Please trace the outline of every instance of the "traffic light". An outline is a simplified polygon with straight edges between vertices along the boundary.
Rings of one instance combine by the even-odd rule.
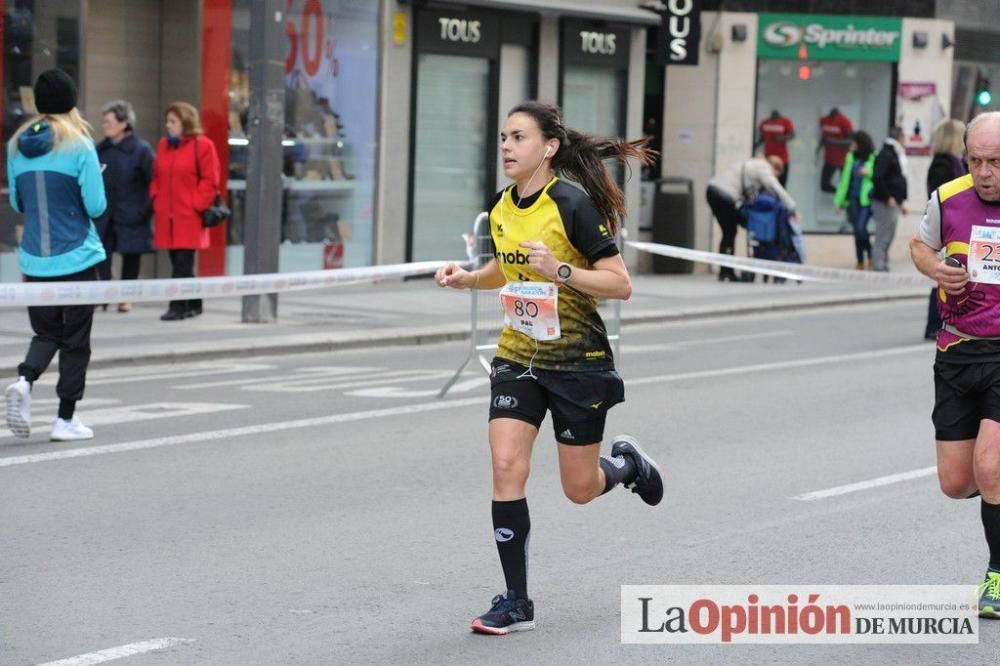
[[[975,98],[978,105],[985,107],[990,105],[992,101],[992,94],[990,90],[990,82],[984,79],[977,91]]]

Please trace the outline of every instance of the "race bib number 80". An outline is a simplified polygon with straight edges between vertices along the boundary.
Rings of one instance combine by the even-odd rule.
[[[501,303],[505,313],[505,325],[539,341],[549,341],[559,339],[561,334],[558,312],[558,289],[553,282],[509,282],[500,292]]]
[[[1000,284],[1000,227],[973,226],[970,241],[968,268],[970,279],[979,283],[992,284]]]

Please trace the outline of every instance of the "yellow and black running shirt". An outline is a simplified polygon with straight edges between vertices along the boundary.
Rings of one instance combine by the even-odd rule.
[[[554,176],[541,191],[519,202],[515,186],[510,186],[496,195],[490,208],[490,223],[495,257],[507,281],[552,282],[550,278],[534,271],[528,264],[528,250],[519,246],[523,241],[543,242],[557,260],[582,268],[590,268],[598,259],[617,255],[619,251],[605,221],[587,194]],[[551,341],[539,341],[509,328],[502,329],[496,356],[527,366],[560,371],[607,370],[615,367],[605,325],[598,312],[596,298],[576,290],[567,283],[559,288],[557,304],[562,337]]]

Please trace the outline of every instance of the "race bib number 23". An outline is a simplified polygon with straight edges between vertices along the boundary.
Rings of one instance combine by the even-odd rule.
[[[1000,284],[1000,227],[973,226],[970,241],[970,246],[968,258],[968,270],[970,279],[976,282],[988,284]]]
[[[505,314],[505,324],[510,328],[540,341],[549,341],[559,339],[561,335],[558,313],[558,289],[553,282],[508,282],[499,294]]]

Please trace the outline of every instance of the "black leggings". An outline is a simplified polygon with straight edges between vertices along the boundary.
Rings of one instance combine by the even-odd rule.
[[[739,226],[745,226],[745,222],[740,214],[735,200],[721,189],[710,185],[707,190],[706,197],[712,212],[718,222],[722,232],[722,239],[720,243],[719,252],[723,254],[734,254],[736,234]]]
[[[196,251],[192,249],[170,249],[169,254],[172,266],[172,278],[194,278]],[[194,309],[202,309],[202,299],[191,299],[189,300],[176,300],[170,302],[170,310],[184,312]]]
[[[142,254],[128,254],[122,253],[122,261],[121,280],[133,280],[137,279],[139,272]],[[112,279],[112,256],[110,252],[105,261],[98,265],[98,272],[100,280],[108,280]]]

